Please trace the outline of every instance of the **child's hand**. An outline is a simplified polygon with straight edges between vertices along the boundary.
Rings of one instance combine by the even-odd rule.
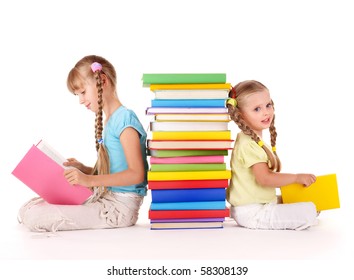
[[[297,174],[296,181],[296,182],[301,184],[306,187],[310,186],[312,184],[316,181],[316,176],[312,174]]]
[[[82,169],[83,165],[83,164],[74,158],[71,158],[67,159],[67,162],[64,162],[63,165],[67,167],[74,167],[80,170]]]
[[[90,167],[86,166],[74,158],[70,158],[66,160],[68,161],[63,163],[63,165],[66,167],[73,167],[78,169],[85,174],[92,174],[93,169]]]
[[[79,170],[74,168],[69,168],[71,169],[67,169],[64,171],[64,175],[67,180],[71,185],[75,185],[77,184],[85,186],[90,187],[89,178],[90,176],[85,174]]]

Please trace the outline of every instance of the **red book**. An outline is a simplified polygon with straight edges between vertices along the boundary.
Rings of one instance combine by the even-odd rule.
[[[228,179],[221,179],[219,180],[187,180],[165,181],[149,181],[148,184],[148,188],[152,190],[155,189],[190,189],[211,188],[227,188],[228,186]]]
[[[228,208],[226,208],[222,210],[215,209],[217,210],[149,210],[149,219],[153,220],[156,219],[175,219],[196,218],[216,218],[229,217],[230,213]]]

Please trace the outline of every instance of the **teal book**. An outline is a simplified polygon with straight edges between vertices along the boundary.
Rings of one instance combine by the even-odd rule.
[[[226,205],[225,199],[221,201],[208,201],[186,202],[176,202],[156,203],[152,202],[150,206],[150,210],[220,210],[225,209]]]
[[[190,156],[201,156],[216,155],[220,155],[227,156],[228,154],[228,150],[148,150],[148,154],[149,156],[160,157],[169,157]]]
[[[178,107],[197,108],[224,108],[225,106],[225,99],[152,99],[151,102],[151,107],[169,107],[174,108]]]
[[[204,163],[196,164],[198,163],[192,164],[151,164],[150,167],[150,171],[154,171],[152,172],[159,171],[163,172],[166,171],[203,171],[222,170],[226,170],[226,164],[224,163]]]
[[[144,73],[142,78],[143,86],[148,86],[151,84],[205,84],[209,83],[211,84],[226,83],[226,73]]]

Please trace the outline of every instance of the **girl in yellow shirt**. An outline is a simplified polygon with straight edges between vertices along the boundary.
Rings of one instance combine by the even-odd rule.
[[[276,152],[276,130],[274,124],[274,105],[267,88],[259,82],[252,80],[241,82],[230,90],[227,106],[231,119],[237,124],[241,131],[237,136],[231,158],[232,177],[227,192],[227,199],[231,206],[231,215],[240,226],[255,229],[290,229],[301,230],[316,224],[317,213],[315,205],[311,202],[284,204],[278,203],[275,188],[294,183],[299,183],[307,187],[316,181],[316,176],[312,174],[298,174],[280,173],[281,165],[279,158]],[[269,128],[271,146],[266,145],[262,139],[262,131]]]

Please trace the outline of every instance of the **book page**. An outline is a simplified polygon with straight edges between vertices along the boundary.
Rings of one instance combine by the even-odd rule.
[[[49,157],[66,169],[69,168],[65,166],[62,164],[68,160],[65,158],[60,154],[53,148],[47,143],[45,141],[41,140],[37,145],[38,150],[39,149]]]

